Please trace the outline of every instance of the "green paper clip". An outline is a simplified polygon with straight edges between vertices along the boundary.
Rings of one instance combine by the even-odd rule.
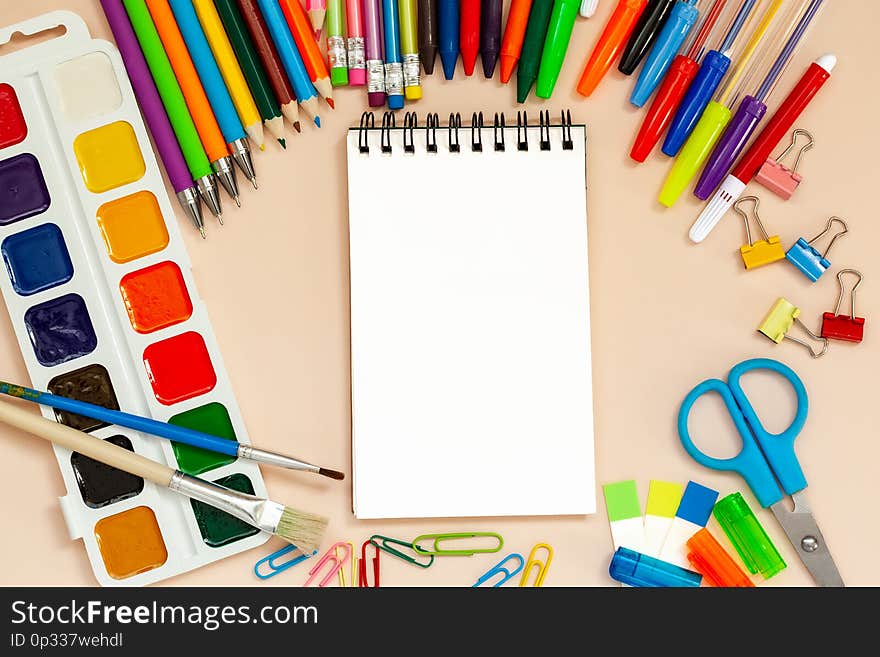
[[[412,542],[408,542],[393,538],[380,535],[374,535],[370,537],[369,541],[374,547],[420,568],[427,568],[434,562],[434,557],[432,554],[426,563],[419,562],[416,558],[399,551],[389,544],[397,545],[408,548],[419,554]],[[376,540],[381,539],[381,544]]]
[[[493,532],[471,532],[469,533],[447,533],[425,534],[419,536],[413,540],[412,545],[415,552],[421,555],[442,556],[470,556],[475,554],[492,553],[500,551],[503,546],[503,539],[500,534]],[[469,538],[491,537],[497,539],[497,546],[486,548],[444,549],[440,546],[441,542]],[[420,541],[433,539],[433,549],[426,549],[419,545]]]

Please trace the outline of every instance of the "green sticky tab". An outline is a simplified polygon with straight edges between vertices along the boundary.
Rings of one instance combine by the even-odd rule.
[[[609,521],[612,522],[641,516],[641,513],[635,480],[627,480],[604,485],[603,489]]]
[[[677,509],[682,498],[684,488],[682,484],[657,480],[651,480],[649,486],[646,508],[646,514],[651,515],[670,518],[674,517]]]

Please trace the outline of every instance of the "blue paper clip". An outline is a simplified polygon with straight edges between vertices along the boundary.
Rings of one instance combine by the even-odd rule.
[[[838,217],[834,216],[829,219],[824,231],[808,241],[801,237],[788,251],[785,256],[793,265],[813,282],[817,281],[832,264],[827,259],[827,255],[836,240],[848,232],[847,224]],[[823,253],[821,253],[811,245],[830,231],[834,222],[840,223],[844,229],[834,235]]]
[[[496,574],[503,573],[504,577],[491,586],[495,587],[499,587],[519,573],[524,568],[524,559],[521,554],[515,553],[511,553],[504,558],[478,579],[476,583],[471,587],[479,587]],[[503,566],[504,563],[512,559],[518,560],[518,564],[515,569],[511,571]]]
[[[285,547],[259,560],[254,566],[254,572],[257,577],[264,580],[272,577],[290,568],[315,555],[318,551],[316,550],[311,553],[302,553],[297,546],[290,544]],[[280,564],[276,560],[293,551],[299,551],[298,555]],[[269,573],[265,574],[260,572],[260,566],[265,563],[268,563]]]

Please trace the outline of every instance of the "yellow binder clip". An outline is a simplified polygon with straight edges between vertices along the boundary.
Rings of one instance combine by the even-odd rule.
[[[777,344],[785,340],[789,340],[806,348],[813,358],[818,358],[826,353],[829,340],[814,333],[799,319],[800,309],[795,306],[785,299],[780,297],[773,305],[759,326],[757,330]],[[821,350],[817,352],[809,343],[795,337],[788,335],[795,322],[814,340],[822,344]]]
[[[548,569],[553,556],[553,548],[549,545],[545,543],[538,543],[532,549],[530,553],[521,578],[519,584],[520,588],[528,585],[528,580],[534,567],[537,567],[537,575],[533,587],[542,587]],[[536,558],[536,552],[543,547],[546,551],[546,559],[542,562]]]
[[[785,259],[785,252],[778,235],[769,236],[766,231],[760,219],[758,211],[760,200],[755,196],[744,196],[733,205],[733,209],[743,217],[744,224],[748,243],[741,247],[740,251],[746,270],[752,269]],[[753,213],[755,222],[765,239],[753,242],[751,234],[749,216],[740,206],[747,202],[754,202]]]

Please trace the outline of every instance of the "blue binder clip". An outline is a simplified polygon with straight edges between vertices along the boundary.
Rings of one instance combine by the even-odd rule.
[[[303,553],[296,545],[290,544],[283,548],[259,560],[254,566],[254,572],[257,577],[264,580],[268,579],[290,568],[315,555],[317,550],[310,553]],[[293,551],[297,551],[297,554],[292,558],[279,564],[278,560],[282,557]],[[268,565],[269,572],[265,573],[261,573],[261,567],[264,563]]]
[[[828,221],[824,230],[809,241],[799,238],[786,254],[786,258],[799,270],[813,282],[817,281],[832,264],[826,258],[836,240],[848,232],[847,224],[840,218],[833,215]],[[844,229],[834,234],[824,252],[822,254],[811,245],[827,234],[837,221]]]
[[[524,559],[521,554],[515,553],[511,553],[482,575],[472,587],[479,587],[494,576],[500,573],[505,575],[492,586],[495,587],[500,587],[520,572],[524,566]],[[512,571],[505,567],[503,564],[512,559],[519,563]]]

